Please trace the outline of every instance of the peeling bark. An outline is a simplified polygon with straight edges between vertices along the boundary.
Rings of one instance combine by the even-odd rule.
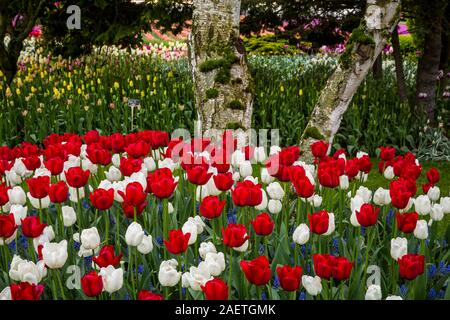
[[[234,129],[241,128],[245,130],[251,127],[253,100],[253,84],[245,55],[245,50],[239,36],[240,8],[240,0],[194,0],[193,22],[189,40],[189,57],[194,86],[195,100],[200,124],[203,131],[214,129]]]
[[[400,1],[390,0],[368,0],[365,15],[359,27],[353,31],[352,35],[347,44],[347,48],[340,58],[338,66],[327,82],[313,110],[309,121],[302,135],[300,145],[302,152],[302,161],[313,162],[313,157],[310,150],[310,144],[318,140],[327,140],[330,144],[330,149],[335,135],[339,129],[342,118],[359,86],[371,69],[375,61],[382,51],[386,43],[387,37],[398,23]]]

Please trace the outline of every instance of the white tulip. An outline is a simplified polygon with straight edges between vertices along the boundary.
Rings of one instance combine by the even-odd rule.
[[[141,243],[143,238],[145,235],[141,225],[136,222],[132,222],[128,227],[125,234],[125,239],[128,246],[137,246]]]
[[[321,278],[317,276],[314,277],[306,275],[302,275],[302,284],[308,293],[312,296],[316,296],[321,293],[322,289],[322,287]]]
[[[239,171],[240,175],[244,178],[252,175],[252,166],[250,161],[244,161],[240,164],[239,169]]]
[[[397,260],[407,254],[408,245],[407,238],[398,237],[394,239],[391,239],[391,247],[390,251],[391,257],[395,260]]]
[[[212,196],[217,196],[221,194],[222,192],[216,186],[213,178],[211,177],[207,183],[204,187],[206,190],[207,188],[207,193]]]
[[[394,170],[392,166],[389,166],[385,168],[384,173],[384,177],[389,180],[391,180],[395,177]]]
[[[431,202],[429,197],[425,195],[420,195],[414,200],[414,204],[416,212],[421,215],[426,215],[430,213],[431,209]]]
[[[320,196],[316,194],[307,199],[309,203],[313,205],[316,208],[320,207],[322,203],[323,198]]]
[[[268,205],[268,211],[273,214],[277,214],[277,213],[281,212],[282,208],[282,202],[278,200],[269,200]]]
[[[324,235],[330,235],[334,232],[335,228],[335,218],[334,213],[330,213],[332,212],[328,213],[329,217],[329,223],[327,231]]]
[[[267,193],[271,199],[276,200],[282,200],[285,194],[285,193],[279,182],[273,182],[269,184],[266,189]]]
[[[12,185],[14,186],[22,183],[22,177],[15,172],[14,170],[9,170],[11,171],[6,170],[5,172],[6,180],[9,181],[10,185]]]
[[[99,275],[102,277],[103,286],[103,290],[111,294],[111,293],[115,292],[119,290],[123,287],[123,269],[121,268],[116,269],[111,265],[108,266],[100,269]]]
[[[430,214],[431,218],[435,221],[441,221],[444,217],[444,211],[442,205],[435,203],[437,204],[433,204]]]
[[[249,241],[247,240],[239,247],[234,247],[233,249],[238,252],[243,252],[247,251],[247,250],[249,246]]]
[[[160,265],[159,271],[158,274],[158,280],[161,285],[165,287],[172,287],[177,285],[180,280],[181,276],[181,272],[177,272],[176,268],[178,265],[177,261],[175,259],[171,259],[171,260],[162,261]]]
[[[377,205],[379,206],[388,205],[391,203],[391,199],[390,194],[388,189],[385,189],[381,187],[379,187],[375,192],[373,198],[373,202]]]
[[[273,155],[279,153],[281,151],[281,147],[279,146],[270,146],[270,148],[269,155]]]
[[[40,260],[35,264],[34,262],[22,259],[19,255],[14,255],[14,256],[11,262],[9,273],[10,278],[15,281],[22,282],[27,282],[31,284],[38,284],[47,274],[47,270],[44,261]]]
[[[431,201],[438,201],[440,197],[440,191],[439,187],[435,186],[433,186],[428,190],[427,195]]]
[[[153,249],[153,240],[151,235],[146,235],[148,236],[144,236],[141,242],[137,247],[137,250],[142,254],[146,254],[150,253]]]
[[[210,253],[217,253],[217,251],[213,243],[211,242],[202,242],[199,247],[199,253],[200,257],[204,260],[205,259],[207,254]]]
[[[120,155],[116,153],[116,155],[115,153],[112,157],[112,164],[117,168],[121,167],[120,166]]]
[[[414,236],[419,239],[422,240],[424,240],[428,238],[428,225],[426,220],[418,220],[414,232]]]
[[[147,171],[152,172],[156,169],[156,163],[153,157],[146,157],[143,162]]]
[[[26,218],[27,214],[28,207],[20,205],[21,204],[15,204],[10,206],[9,212],[13,214],[14,215],[15,223],[18,226],[22,225],[21,224],[21,220]]]
[[[367,290],[365,296],[365,300],[380,300],[382,299],[382,295],[381,288],[379,285],[370,285]]]
[[[255,160],[259,163],[263,163],[267,158],[266,152],[264,147],[255,147],[254,152],[254,156]]]
[[[70,206],[62,206],[62,209],[63,223],[65,227],[70,227],[74,225],[76,223],[77,219],[77,217],[74,208]]]
[[[193,291],[201,291],[201,286],[205,285],[206,282],[213,279],[210,273],[209,274],[209,269],[207,264],[204,260],[197,267],[191,266],[189,272],[185,272],[182,277],[182,286],[186,288],[190,287]]]
[[[50,242],[44,243],[42,251],[43,260],[48,268],[57,269],[63,267],[66,262],[68,257],[67,244],[67,240],[63,240],[58,243],[52,243]]]
[[[26,195],[23,189],[19,186],[16,186],[8,190],[7,192],[9,199],[9,201],[11,205],[22,205],[22,206],[26,204]]]
[[[256,206],[255,207],[256,210],[260,211],[264,211],[267,207],[268,203],[268,199],[266,191],[263,190],[265,189],[261,189],[262,195],[262,200],[260,204]]]
[[[92,227],[92,228],[82,230],[80,238],[82,244],[84,248],[92,250],[96,249],[100,244],[100,236],[96,227]]]
[[[69,187],[69,199],[71,202],[78,203],[78,198],[79,196],[80,200],[85,197],[85,191],[84,187],[78,188]],[[77,191],[78,189],[78,193],[77,195]]]
[[[349,187],[349,180],[347,175],[341,175],[339,178],[339,188],[342,190],[347,190]]]
[[[231,156],[231,165],[236,168],[237,168],[241,165],[240,164],[246,161],[245,159],[245,155],[241,150],[237,150],[233,152]]]
[[[275,180],[275,178],[269,174],[269,173],[267,168],[263,168],[261,171],[261,181],[266,184],[269,184]]]
[[[356,192],[356,196],[360,196],[363,199],[364,203],[368,203],[371,201],[372,197],[372,191],[367,188],[368,187],[360,186]]]
[[[293,241],[297,244],[302,245],[306,244],[309,240],[310,236],[310,230],[307,224],[302,223],[296,228],[293,234]]]
[[[450,197],[442,197],[440,200],[440,204],[442,207],[445,214],[446,214],[450,213]]]
[[[50,204],[50,200],[49,196],[47,196],[41,199],[39,199],[32,197],[30,193],[28,191],[27,196],[29,199],[32,206],[37,209],[46,209],[48,208]]]
[[[182,230],[184,234],[190,233],[190,237],[188,243],[189,245],[194,244],[197,240],[197,227],[195,223],[196,222],[190,221],[189,220],[185,222],[182,227]]]
[[[258,181],[258,177],[254,177],[250,175],[250,176],[245,177],[244,180],[245,181],[250,181],[255,184],[256,184],[260,183]]]
[[[391,295],[385,298],[387,299],[384,300],[403,300],[403,298],[401,296]]]
[[[207,253],[205,258],[205,262],[211,275],[216,277],[221,275],[220,274],[225,270],[226,267],[224,254],[222,252],[216,253],[211,252]]]
[[[0,301],[12,300],[11,292],[10,287],[11,286],[6,286],[0,293]]]
[[[111,166],[108,171],[105,171],[105,172],[106,180],[107,178],[110,182],[119,181],[122,177],[122,175],[120,170],[114,166]]]

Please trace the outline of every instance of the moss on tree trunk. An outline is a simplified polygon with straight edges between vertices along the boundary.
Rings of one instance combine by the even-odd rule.
[[[240,0],[194,0],[193,22],[189,42],[189,57],[191,70],[193,78],[196,105],[203,130],[237,128],[249,129],[251,124],[253,101],[253,85],[243,46],[239,37]]]

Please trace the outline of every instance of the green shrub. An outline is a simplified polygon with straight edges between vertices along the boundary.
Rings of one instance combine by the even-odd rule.
[[[417,60],[417,51],[420,51],[419,50],[414,40],[413,36],[409,34],[410,35],[401,35],[399,36],[400,46],[401,51],[404,58],[409,59],[415,61]]]
[[[297,55],[303,52],[295,46],[290,44],[287,39],[280,38],[275,35],[267,35],[265,36],[254,36],[247,38],[248,37],[243,38],[245,48],[248,54],[259,55]]]
[[[210,88],[206,90],[205,95],[206,93],[206,97],[209,101],[209,99],[214,99],[218,97],[219,93],[218,89],[214,88]]]

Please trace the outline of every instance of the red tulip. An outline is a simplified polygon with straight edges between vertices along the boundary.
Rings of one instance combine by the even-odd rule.
[[[120,160],[120,164],[119,168],[123,176],[131,176],[132,174],[140,171],[142,167],[142,159],[125,158],[121,158]]]
[[[30,178],[26,181],[29,188],[30,193],[33,198],[40,199],[45,198],[48,194],[49,185],[50,181],[50,177],[46,176],[37,176],[39,177]]]
[[[89,178],[90,172],[89,170],[83,170],[79,167],[70,167],[65,173],[66,180],[68,185],[71,187],[75,188],[79,188],[84,187],[87,183]]]
[[[316,212],[312,214],[308,214],[308,219],[310,223],[310,228],[313,233],[320,234],[318,235],[323,234],[327,232],[329,227],[329,215],[327,211],[323,210],[322,211]]]
[[[430,188],[432,188],[434,185],[430,183],[426,183],[422,185],[422,189],[424,194],[427,194]]]
[[[50,200],[54,203],[62,203],[67,200],[69,194],[69,190],[68,187],[64,181],[60,181],[56,183],[49,186],[48,193]]]
[[[123,254],[121,252],[120,254],[116,256],[115,254],[114,247],[113,245],[106,245],[101,248],[101,249],[98,255],[98,256],[92,258],[93,262],[100,268],[107,267],[111,264],[114,268],[115,267],[120,264],[120,261]]]
[[[22,159],[22,161],[27,169],[28,170],[33,171],[37,169],[41,166],[41,162],[40,158],[36,155],[32,155]]]
[[[112,161],[112,157],[110,151],[106,149],[99,143],[89,144],[86,150],[87,158],[94,164],[99,164],[105,166],[109,165]]]
[[[138,217],[142,215],[143,211],[146,207],[148,203],[149,202],[144,202],[140,204],[137,206],[130,205],[130,204],[126,202],[122,202],[121,206],[123,211],[125,215],[128,219],[134,219],[135,216]]]
[[[228,224],[227,228],[226,229],[222,228],[222,232],[223,240],[224,245],[228,247],[234,248],[242,246],[250,237],[247,233],[247,231],[245,225],[241,224]]]
[[[356,210],[356,217],[360,225],[364,227],[372,226],[376,224],[380,210],[379,208],[376,208],[370,204],[363,204],[360,209],[360,211]]]
[[[196,165],[187,171],[188,179],[190,182],[196,185],[205,185],[209,180],[213,174],[212,172],[208,173],[208,169],[201,165]]]
[[[10,215],[0,215],[0,238],[8,239],[9,238],[13,235],[17,228],[15,221],[14,215],[12,214],[8,214]]]
[[[307,198],[311,197],[314,193],[315,189],[314,185],[311,182],[308,177],[307,178],[306,176],[302,178],[297,180],[292,181],[293,183],[294,188],[298,196],[303,198]]]
[[[154,293],[150,291],[146,290],[141,290],[138,294],[137,300],[164,300],[164,298],[162,295]]]
[[[370,172],[372,165],[370,158],[368,155],[361,156],[363,157],[358,158],[358,163],[359,171],[363,172],[367,174]]]
[[[238,182],[236,188],[232,192],[232,198],[235,205],[240,206],[258,206],[262,201],[262,190],[260,184],[255,184],[248,180],[242,182]]]
[[[96,130],[89,130],[83,137],[83,139],[87,145],[88,145],[99,142],[100,138],[100,135],[98,131]]]
[[[201,288],[205,295],[207,301],[208,300],[228,300],[228,287],[226,283],[226,282],[219,278],[214,278],[214,279],[207,281]]]
[[[221,191],[227,191],[233,186],[234,182],[234,180],[232,178],[232,173],[230,172],[226,172],[228,173],[220,173],[216,175],[213,176],[213,178],[216,188]]]
[[[312,153],[315,158],[323,158],[327,153],[329,147],[329,143],[327,143],[324,141],[319,141],[312,143],[310,146]]]
[[[390,195],[392,203],[392,205],[398,209],[403,209],[407,206],[412,194],[406,180],[400,178],[400,179],[392,181],[390,184]]]
[[[147,196],[143,189],[142,185],[138,182],[130,182],[126,187],[125,192],[118,190],[118,194],[122,197],[125,203],[132,206],[137,207],[144,203],[146,199]]]
[[[433,184],[433,185],[439,182],[440,178],[440,174],[438,170],[434,167],[431,167],[426,173],[427,181],[428,179],[429,183]]]
[[[348,159],[346,162],[345,167],[345,173],[349,178],[349,179],[353,178],[357,176],[359,172],[359,168],[358,159],[356,158],[352,159]]]
[[[410,280],[414,280],[418,276],[424,273],[425,258],[423,255],[413,254],[407,254],[398,259],[400,277],[404,279]]]
[[[381,146],[380,149],[380,158],[385,161],[392,161],[395,157],[396,149],[391,147],[385,147]]]
[[[36,216],[30,216],[23,219],[21,220],[22,224],[22,231],[24,236],[28,238],[36,238],[40,236],[47,225],[47,224],[42,223],[40,222],[40,218]]]
[[[178,182],[175,182],[171,170],[167,168],[161,168],[152,173],[149,174],[147,178],[147,191],[154,194],[158,199],[163,199],[171,197],[173,193],[177,186]]]
[[[298,266],[292,267],[288,265],[284,265],[286,266],[280,266],[276,269],[280,284],[284,291],[295,291],[299,289],[301,282],[302,272],[302,268]]]
[[[145,157],[149,154],[150,150],[150,145],[142,140],[135,143],[129,144],[125,149],[129,157],[134,158],[140,158]]]
[[[340,181],[339,176],[340,178],[339,172],[337,168],[332,166],[322,166],[322,161],[319,165],[317,173],[319,182],[322,186],[332,188],[339,186]]]
[[[266,285],[270,281],[271,277],[271,272],[268,259],[264,256],[260,256],[255,259],[250,261],[241,260],[240,265],[243,271],[246,277],[249,282],[255,285]]]
[[[255,219],[251,221],[251,223],[256,234],[263,236],[269,235],[273,232],[275,222],[271,220],[269,215],[266,213],[262,213],[258,215],[257,215]]]
[[[418,219],[418,213],[414,212],[410,212],[412,213],[402,213],[404,214],[398,213],[396,214],[397,226],[399,230],[405,233],[410,233],[414,231],[415,230]]]
[[[11,188],[7,186],[6,185],[5,183],[1,183],[0,186],[0,206],[3,206],[9,202],[8,190]]]
[[[44,286],[42,285],[31,284],[27,282],[22,282],[18,284],[12,284],[10,285],[11,295],[12,300],[39,300],[42,293],[44,289]]]
[[[44,161],[44,165],[51,173],[54,176],[60,175],[62,173],[64,166],[64,160],[58,157],[53,157],[55,158],[51,158],[46,161]]]
[[[289,147],[284,148],[279,152],[278,156],[279,155],[280,164],[286,166],[290,166],[296,161],[297,161],[300,155],[300,148],[297,146],[291,146]]]
[[[336,280],[341,281],[349,278],[353,265],[353,263],[344,257],[335,257],[331,255],[327,254],[313,254],[314,272],[320,277],[324,279],[329,279],[332,277]]]
[[[83,276],[81,279],[81,285],[82,289],[86,296],[90,297],[94,297],[99,295],[102,293],[103,289],[103,285],[102,276],[98,275],[95,271],[91,271]]]
[[[114,202],[114,189],[110,188],[112,189],[106,190],[100,188],[90,193],[89,197],[93,207],[99,210],[106,210],[112,207],[112,206]]]
[[[216,218],[220,216],[226,203],[226,201],[224,200],[220,200],[219,197],[215,196],[206,196],[202,201],[199,208],[200,210],[201,215],[205,217],[205,218],[212,219]]]
[[[187,249],[188,244],[191,234],[189,233],[184,234],[182,230],[178,230],[173,230],[169,231],[169,239],[164,241],[166,248],[169,252],[173,254],[177,254],[184,253]]]

